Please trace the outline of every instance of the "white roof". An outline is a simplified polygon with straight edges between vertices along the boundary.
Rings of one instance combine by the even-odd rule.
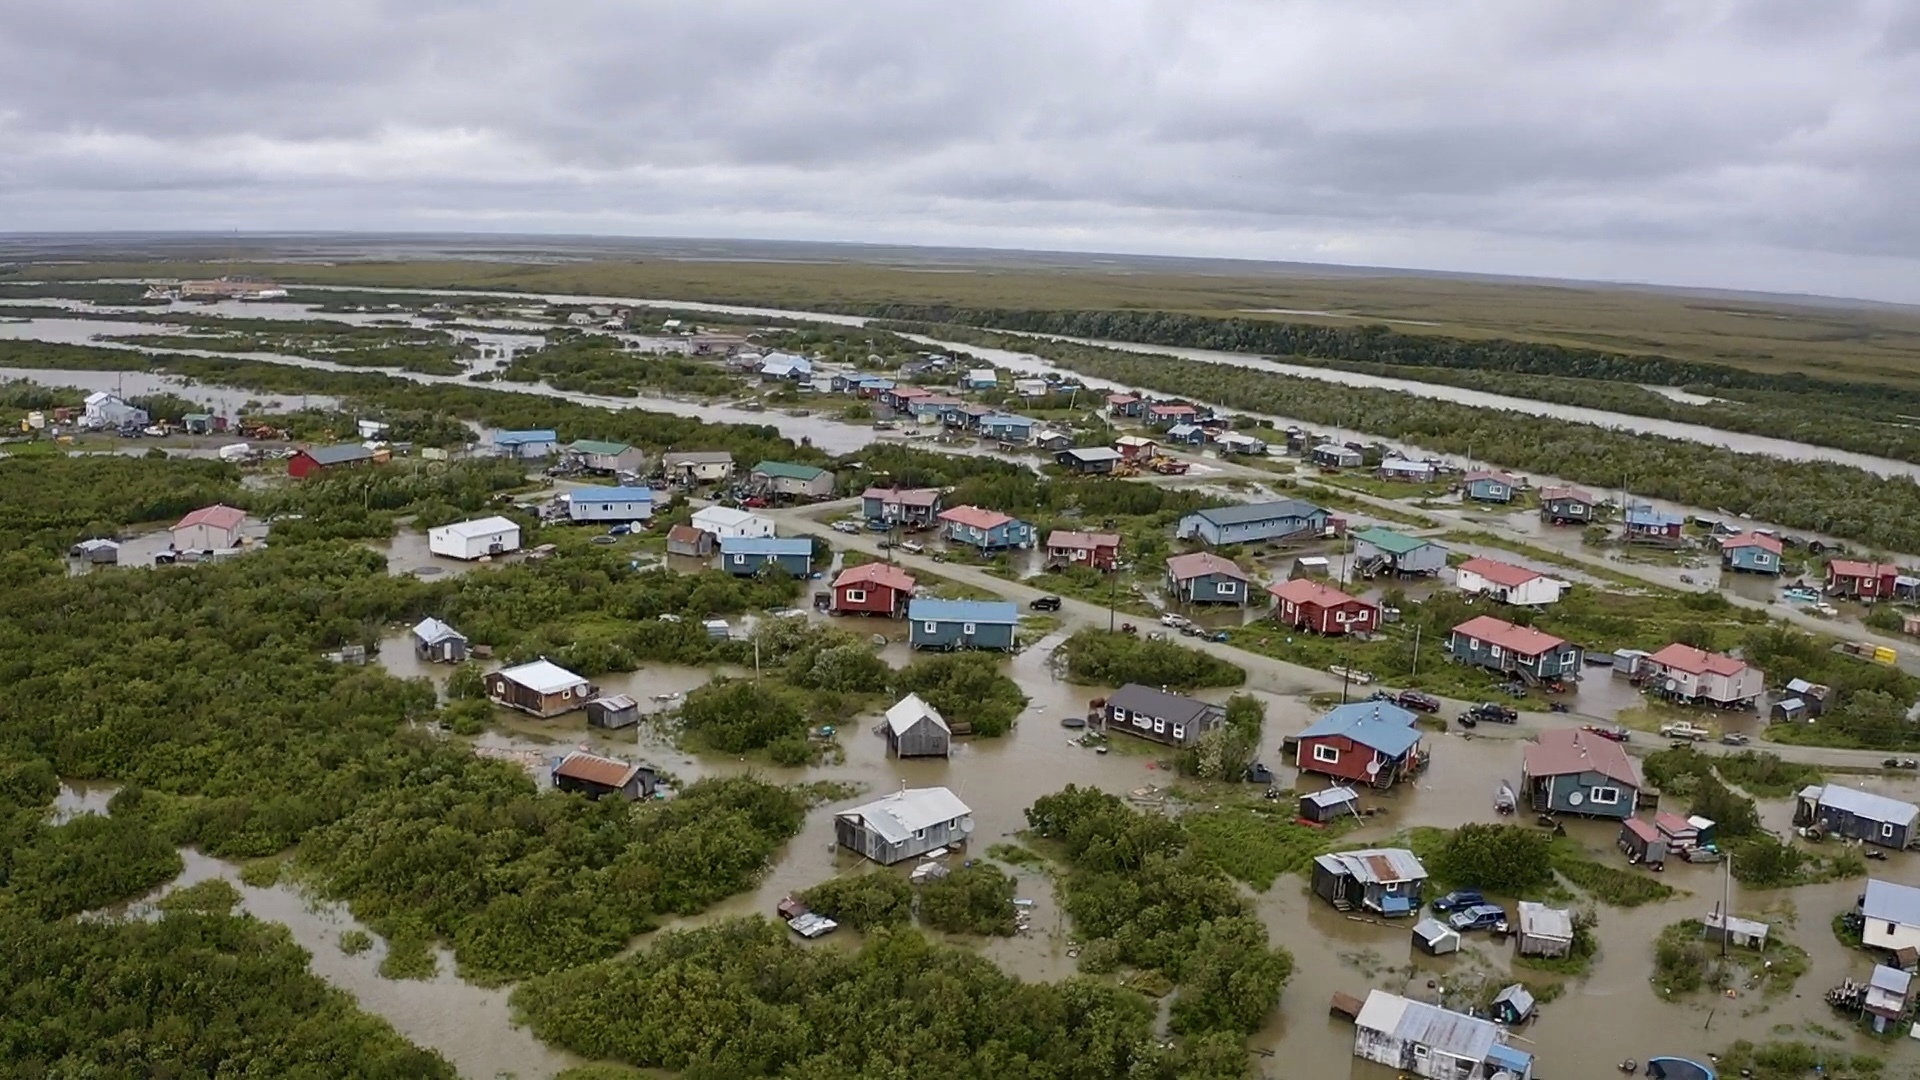
[[[1573,936],[1572,916],[1566,909],[1551,908],[1539,903],[1522,901],[1517,904],[1520,931],[1523,936],[1538,937],[1570,941]]]
[[[839,812],[837,817],[843,819],[858,819],[889,843],[905,842],[916,831],[971,814],[970,808],[944,786],[906,790]]]
[[[708,506],[692,514],[692,521],[696,523],[710,523],[715,526],[726,527],[740,526],[755,519],[756,515],[741,509],[722,506]]]
[[[1911,985],[1912,977],[1911,973],[1885,965],[1876,965],[1868,983],[1871,987],[1887,991],[1904,999]]]
[[[1717,912],[1710,912],[1701,920],[1708,928],[1720,928],[1724,922],[1726,930],[1732,934],[1752,938],[1765,938],[1770,930],[1770,924],[1735,916],[1723,917]]]
[[[1920,808],[1914,804],[1837,784],[1828,784],[1823,787],[1811,786],[1800,793],[1804,796],[1812,798],[1821,806],[1831,807],[1874,822],[1911,826],[1920,814]]]
[[[979,368],[970,370],[967,377],[969,381],[997,382],[997,375],[993,368]]]
[[[448,624],[429,616],[413,627],[412,633],[427,645],[455,638],[465,640],[464,636]]]
[[[939,712],[916,694],[910,694],[886,711],[886,722],[896,735],[903,735],[923,718],[931,718],[942,731],[950,731],[950,727]]]
[[[1356,1020],[1356,1027],[1387,1034],[1402,1043],[1425,1046],[1454,1057],[1476,1062],[1483,1062],[1493,1047],[1501,1042],[1499,1028],[1493,1023],[1375,989],[1370,992]]]
[[[1920,888],[1878,879],[1870,879],[1866,887],[1862,904],[1863,915],[1870,920],[1895,922],[1907,926],[1920,927]]]
[[[484,537],[511,530],[517,531],[519,527],[513,520],[500,516],[494,516],[485,518],[459,522],[440,527],[439,531],[446,535],[467,539]]]
[[[1445,924],[1430,916],[1421,919],[1413,928],[1413,934],[1430,943],[1441,941],[1449,937],[1458,937],[1458,933]]]
[[[1385,849],[1365,849],[1324,854],[1316,857],[1316,862],[1331,871],[1349,876],[1363,882],[1389,883],[1402,881],[1423,880],[1428,876],[1422,865],[1412,852],[1405,849],[1389,848]]]
[[[543,659],[498,671],[499,675],[536,693],[551,694],[573,687],[586,685],[586,679]]]

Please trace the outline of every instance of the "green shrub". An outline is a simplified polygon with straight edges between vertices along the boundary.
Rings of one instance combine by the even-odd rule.
[[[893,675],[892,692],[897,695],[917,693],[960,731],[986,737],[1004,736],[1029,700],[1018,684],[1001,670],[1001,661],[985,653],[951,653],[919,659]]]
[[[1184,690],[1211,687],[1241,686],[1247,678],[1244,669],[1213,655],[1184,647],[1167,640],[1156,640],[1119,632],[1085,629],[1075,633],[1061,646],[1066,652],[1069,677],[1087,684],[1119,686],[1130,683]]]
[[[991,863],[977,862],[923,885],[920,890],[920,916],[928,926],[951,933],[991,936],[1011,936],[1016,930],[1013,901],[1017,891],[1016,881]]]
[[[863,931],[883,927],[903,926],[910,921],[913,907],[913,890],[903,878],[882,869],[828,880],[795,896],[812,910],[851,928]]]

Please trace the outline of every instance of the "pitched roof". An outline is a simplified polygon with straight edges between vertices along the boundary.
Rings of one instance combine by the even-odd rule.
[[[613,788],[623,787],[642,771],[642,766],[615,759],[577,750],[568,754],[553,770],[553,776],[583,781]]]
[[[900,791],[837,813],[836,817],[847,820],[859,819],[869,829],[889,843],[901,843],[911,838],[914,832],[971,814],[971,809],[946,787],[931,787]]]
[[[825,469],[807,465],[767,460],[763,460],[752,468],[751,473],[773,477],[793,479],[810,482],[827,474]]]
[[[942,511],[938,516],[939,520],[981,530],[990,530],[1010,523],[1015,520],[1007,514],[970,505],[961,505]]]
[[[674,525],[667,531],[666,538],[670,544],[698,544],[705,531],[691,524]]]
[[[1002,426],[1006,425],[1019,426],[1031,426],[1038,422],[1032,418],[1015,414],[997,413],[992,413],[985,417],[983,423],[992,426]]]
[[[1473,573],[1494,584],[1507,588],[1513,588],[1545,576],[1537,571],[1487,558],[1476,557],[1467,560],[1456,568],[1457,572]]]
[[[519,527],[517,523],[505,517],[497,515],[479,519],[475,519],[449,524],[432,530],[463,539],[468,539],[488,536],[511,529],[517,531]]]
[[[743,509],[718,505],[711,505],[702,508],[693,514],[691,520],[697,523],[710,523],[717,527],[730,527],[743,525],[759,516]]]
[[[813,541],[806,537],[783,538],[779,537],[722,537],[719,542],[720,549],[725,555],[774,556],[785,556],[802,555],[811,557],[813,550]]]
[[[302,452],[313,461],[323,466],[341,464],[371,459],[373,455],[371,450],[359,444],[340,444],[336,445],[309,447]]]
[[[1566,500],[1573,500],[1591,505],[1594,501],[1594,497],[1584,489],[1567,485],[1556,485],[1543,488],[1538,492],[1541,501]]]
[[[1252,580],[1231,560],[1209,552],[1199,552],[1169,557],[1166,562],[1169,573],[1176,581],[1184,581],[1210,575],[1220,575],[1244,582]]]
[[[1204,429],[1195,424],[1187,423],[1181,423],[1173,426],[1166,433],[1171,438],[1185,438],[1204,431]]]
[[[432,617],[426,617],[413,627],[411,632],[423,643],[429,645],[452,639],[466,640],[465,636],[443,621]]]
[[[1065,450],[1064,454],[1083,462],[1117,461],[1123,457],[1120,451],[1109,447],[1084,447]]]
[[[1299,604],[1306,603],[1326,607],[1330,607],[1353,603],[1368,603],[1323,583],[1304,578],[1300,578],[1281,583],[1269,585],[1267,591],[1277,599]]]
[[[1163,719],[1171,723],[1184,724],[1193,722],[1210,712],[1216,711],[1219,707],[1187,696],[1175,694],[1142,684],[1128,683],[1107,697],[1107,706],[1134,714],[1140,714]]]
[[[1008,601],[967,601],[917,597],[910,601],[908,615],[911,621],[962,622],[1016,625],[1019,618],[1018,605]]]
[[[1118,447],[1141,448],[1157,446],[1157,440],[1150,437],[1131,435],[1124,435],[1114,440],[1114,445]]]
[[[508,680],[540,694],[555,693],[567,688],[585,685],[586,679],[544,659],[503,669],[495,673]]]
[[[1304,500],[1289,499],[1276,501],[1204,509],[1196,511],[1195,515],[1219,526],[1295,518],[1306,518],[1327,512],[1321,508]]]
[[[1352,533],[1353,540],[1365,542],[1380,550],[1397,556],[1406,554],[1426,546],[1434,546],[1434,541],[1408,536],[1390,529],[1379,527],[1371,527]]]
[[[1920,888],[1879,879],[1870,879],[1866,887],[1861,909],[1868,920],[1896,922],[1909,927],[1920,927]]]
[[[1897,575],[1899,569],[1894,565],[1854,560],[1836,559],[1829,562],[1829,572],[1837,576],[1856,577],[1881,577],[1889,575]]]
[[[885,717],[888,727],[897,735],[903,735],[923,719],[930,719],[943,731],[950,731],[950,727],[938,710],[922,699],[919,695],[911,693],[886,711]]]
[[[1920,807],[1900,800],[1830,782],[1822,788],[1811,787],[1800,792],[1804,796],[1813,791],[1819,791],[1815,798],[1821,807],[1831,807],[1873,822],[1911,826],[1920,814]]]
[[[1328,869],[1364,882],[1388,883],[1424,879],[1428,876],[1422,864],[1410,850],[1397,848],[1365,849],[1330,853],[1316,857],[1315,861]]]
[[[904,506],[925,506],[930,507],[938,502],[942,494],[938,488],[921,488],[907,489],[874,487],[866,489],[862,494],[863,498],[879,499],[884,504],[896,504]]]
[[[520,445],[528,443],[557,442],[557,432],[552,429],[530,429],[528,430],[506,431],[496,432],[493,439],[494,444],[500,446]]]
[[[1117,548],[1122,540],[1118,534],[1100,533],[1091,533],[1063,530],[1054,530],[1047,536],[1046,545],[1049,549],[1066,549],[1093,550],[1103,547]]]
[[[633,449],[630,444],[624,442],[580,439],[570,443],[566,449],[577,453],[594,455],[615,456]]]
[[[1655,826],[1642,819],[1632,817],[1623,820],[1622,824],[1624,829],[1631,832],[1643,842],[1651,843],[1660,841],[1660,835]]]
[[[1421,739],[1415,713],[1388,702],[1364,701],[1334,707],[1298,735],[1299,740],[1333,737],[1342,737],[1391,757],[1399,757],[1413,748]]]
[[[1638,788],[1641,782],[1636,764],[1621,744],[1578,729],[1553,728],[1540,731],[1536,741],[1526,744],[1523,750],[1524,771],[1530,777],[1576,775],[1591,771],[1627,786]]]
[[[1568,910],[1528,901],[1519,901],[1517,905],[1517,915],[1521,933],[1528,936],[1547,937],[1571,940],[1573,933],[1572,917]]]
[[[604,695],[591,700],[588,705],[599,705],[606,709],[618,711],[637,707],[637,700],[630,695],[622,694]]]
[[[1195,406],[1185,403],[1171,402],[1173,403],[1154,403],[1149,406],[1150,411],[1157,412],[1168,415],[1176,415],[1197,414],[1198,410]]]
[[[1511,475],[1496,471],[1482,470],[1476,470],[1465,474],[1462,479],[1462,483],[1470,483],[1480,480],[1491,480],[1509,487],[1517,486],[1517,479]]]
[[[1777,555],[1782,553],[1783,547],[1781,540],[1776,537],[1752,532],[1747,532],[1725,539],[1720,543],[1723,550],[1747,547],[1758,547]]]
[[[1131,394],[1116,393],[1107,395],[1106,400],[1109,404],[1120,405],[1136,403],[1142,400],[1139,396]]]
[[[870,584],[901,591],[912,591],[916,585],[916,579],[902,568],[880,562],[873,562],[846,569],[833,581],[833,587],[837,589],[852,585]]]
[[[568,500],[578,502],[613,502],[654,501],[654,492],[650,487],[636,486],[594,487],[577,487],[567,493]]]
[[[666,453],[662,457],[662,465],[669,466],[685,464],[701,464],[732,463],[732,454],[727,451],[678,451]]]
[[[1729,677],[1735,676],[1748,669],[1749,665],[1743,661],[1724,654],[1710,652],[1679,643],[1673,643],[1653,653],[1648,659],[1652,663],[1693,674],[1713,674]]]
[[[1454,627],[1452,632],[1526,655],[1539,655],[1565,646],[1567,641],[1530,627],[1521,627],[1496,617],[1483,615],[1476,617]]]
[[[1375,989],[1370,992],[1355,1022],[1358,1028],[1383,1033],[1399,1044],[1425,1046],[1449,1056],[1480,1063],[1500,1041],[1498,1028],[1494,1023]]]
[[[201,525],[230,530],[237,528],[244,523],[246,516],[245,511],[222,504],[216,504],[192,511],[182,518],[173,528],[180,529]]]
[[[1679,515],[1666,513],[1646,504],[1635,504],[1627,508],[1624,515],[1625,522],[1630,525],[1665,528],[1684,524],[1685,518]]]

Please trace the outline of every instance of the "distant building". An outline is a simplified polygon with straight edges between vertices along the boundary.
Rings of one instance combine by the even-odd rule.
[[[373,464],[376,460],[376,452],[360,444],[344,444],[340,445],[311,447],[299,450],[287,459],[288,475],[295,479],[306,479],[322,473]]]
[[[624,442],[581,439],[568,444],[564,451],[564,459],[585,471],[611,475],[622,472],[639,473],[645,466],[644,452]]]
[[[1519,484],[1517,479],[1505,473],[1489,471],[1474,471],[1464,475],[1461,482],[1463,494],[1469,499],[1482,502],[1509,503],[1516,496]]]
[[[721,567],[736,577],[752,576],[776,568],[794,578],[806,578],[812,574],[813,541],[806,537],[789,538],[769,537],[722,537],[719,541]]]
[[[941,508],[942,492],[936,488],[903,489],[895,488],[870,488],[862,493],[862,512],[868,520],[895,523],[907,528],[932,527]]]
[[[202,551],[234,548],[239,544],[246,515],[245,511],[222,504],[218,504],[196,510],[188,514],[172,527],[170,534],[172,547],[179,551]]]
[[[548,457],[557,453],[559,446],[557,432],[551,429],[499,431],[492,438],[495,451],[502,456],[526,459],[534,459]]]
[[[1895,579],[1900,575],[1896,565],[1841,559],[1836,559],[1828,562],[1825,580],[1825,591],[1830,595],[1867,601],[1892,598],[1895,591]]]
[[[1475,557],[1455,567],[1456,586],[1464,592],[1487,596],[1500,602],[1518,606],[1543,606],[1556,603],[1570,586],[1567,582],[1553,578],[1535,570],[1491,559]]]
[[[88,428],[105,429],[133,426],[144,426],[152,421],[147,410],[132,406],[115,394],[101,391],[88,394],[84,401],[81,425]]]
[[[722,482],[730,477],[734,469],[732,455],[726,451],[676,451],[663,454],[661,460],[662,473],[668,479],[688,486]]]
[[[655,773],[647,767],[582,751],[575,751],[568,754],[552,771],[552,780],[556,789],[581,793],[593,799],[613,794],[630,802],[651,796],[656,784]]]
[[[1569,486],[1549,486],[1540,490],[1540,517],[1552,525],[1584,525],[1592,522],[1596,504],[1592,495],[1581,488]]]
[[[1355,575],[1371,578],[1383,574],[1397,576],[1437,574],[1446,567],[1448,553],[1446,548],[1434,541],[1410,536],[1382,527],[1371,527],[1351,534]]]
[[[1083,447],[1061,450],[1055,456],[1056,463],[1071,472],[1081,475],[1104,475],[1111,474],[1123,458],[1119,451],[1109,447]]]
[[[417,658],[430,662],[458,663],[467,659],[469,652],[469,642],[465,636],[443,621],[429,617],[422,620],[411,629]]]
[[[1364,454],[1359,450],[1336,443],[1323,443],[1312,448],[1309,453],[1309,460],[1314,464],[1324,468],[1358,468],[1364,464]]]
[[[435,555],[464,560],[471,560],[502,555],[519,549],[521,543],[520,526],[510,519],[498,515],[428,529],[429,551]]]
[[[1251,579],[1233,561],[1208,551],[1169,557],[1166,562],[1168,592],[1178,600],[1187,603],[1223,603],[1245,606],[1249,598]]]
[[[1119,533],[1089,533],[1055,529],[1047,537],[1046,545],[1048,564],[1052,566],[1087,566],[1103,571],[1111,571],[1117,567],[1121,540]]]
[[[1722,565],[1728,569],[1774,575],[1781,573],[1782,542],[1775,537],[1757,533],[1744,533],[1721,541]]]
[[[585,522],[625,523],[644,522],[653,514],[653,489],[643,486],[621,486],[617,487],[579,487],[568,491],[565,496],[570,520],[577,523]]]
[[[830,497],[834,492],[835,478],[832,472],[813,466],[768,460],[755,465],[749,475],[750,483],[776,497],[814,499]]]
[[[719,541],[734,537],[772,537],[776,529],[772,520],[741,509],[722,506],[707,506],[691,515],[691,525],[711,534]]]
[[[583,708],[593,695],[586,679],[548,661],[542,659],[487,674],[482,678],[488,697],[493,703],[545,718]]]
[[[1280,501],[1204,509],[1182,517],[1176,528],[1176,535],[1183,539],[1197,539],[1211,547],[1253,542],[1316,539],[1324,536],[1332,521],[1329,511],[1302,500],[1289,499]]]
[[[637,700],[627,694],[596,697],[588,701],[586,708],[588,726],[603,729],[619,729],[636,725],[639,719],[639,706]]]
[[[708,558],[714,553],[716,540],[713,534],[691,524],[674,525],[668,530],[666,541],[668,554],[686,557]]]
[[[1625,537],[1630,542],[1672,547],[1683,546],[1685,518],[1680,515],[1662,512],[1647,504],[1635,504],[1628,506],[1623,516]]]
[[[947,541],[973,546],[983,553],[1032,547],[1034,540],[1034,529],[1031,524],[1000,512],[963,504],[940,512],[936,517],[944,526]]]

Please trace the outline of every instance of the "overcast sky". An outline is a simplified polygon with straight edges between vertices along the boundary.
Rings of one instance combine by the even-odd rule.
[[[0,231],[215,229],[475,230],[848,240],[1266,258],[1802,291],[1920,301],[1920,0],[1452,0],[1436,4],[1339,0],[701,1],[521,0],[7,0],[0,24]]]

